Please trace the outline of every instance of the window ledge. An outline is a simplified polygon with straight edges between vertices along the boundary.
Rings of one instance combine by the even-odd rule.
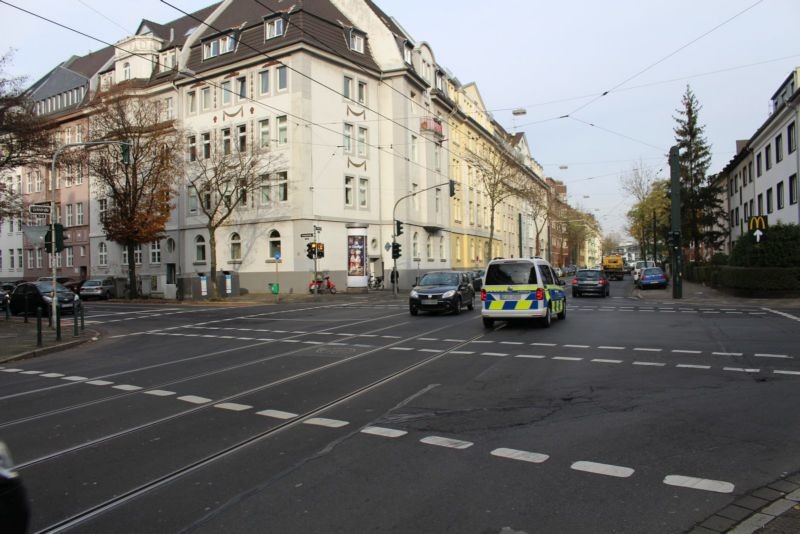
[[[207,265],[207,262],[205,261],[195,261],[194,260],[193,265],[197,266],[202,265]]]
[[[265,263],[269,264],[282,263],[282,259],[280,260],[276,260],[272,258],[268,258],[270,259],[265,260]]]

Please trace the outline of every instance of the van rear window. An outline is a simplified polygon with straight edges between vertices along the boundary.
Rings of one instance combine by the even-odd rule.
[[[509,262],[489,265],[485,277],[485,285],[522,284],[537,284],[535,269],[533,264],[528,262]]]

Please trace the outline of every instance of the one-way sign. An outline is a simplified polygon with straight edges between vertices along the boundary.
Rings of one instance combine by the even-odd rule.
[[[51,213],[51,207],[48,205],[41,205],[35,204],[29,206],[29,212],[32,214],[42,214],[46,215]]]

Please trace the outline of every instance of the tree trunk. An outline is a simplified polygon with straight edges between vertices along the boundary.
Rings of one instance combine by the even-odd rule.
[[[210,298],[219,298],[217,284],[217,280],[216,273],[217,269],[216,254],[216,249],[215,228],[209,226],[209,244],[210,262],[209,285],[209,294]]]
[[[136,282],[136,276],[134,250],[134,244],[130,242],[125,245],[126,246],[128,262],[128,273],[129,299],[133,299],[138,298],[138,288]]]

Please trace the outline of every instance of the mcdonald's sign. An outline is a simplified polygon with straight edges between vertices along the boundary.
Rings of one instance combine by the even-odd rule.
[[[768,220],[767,216],[758,215],[760,216],[753,216],[748,218],[748,227],[749,231],[762,230],[766,230],[768,227]]]

